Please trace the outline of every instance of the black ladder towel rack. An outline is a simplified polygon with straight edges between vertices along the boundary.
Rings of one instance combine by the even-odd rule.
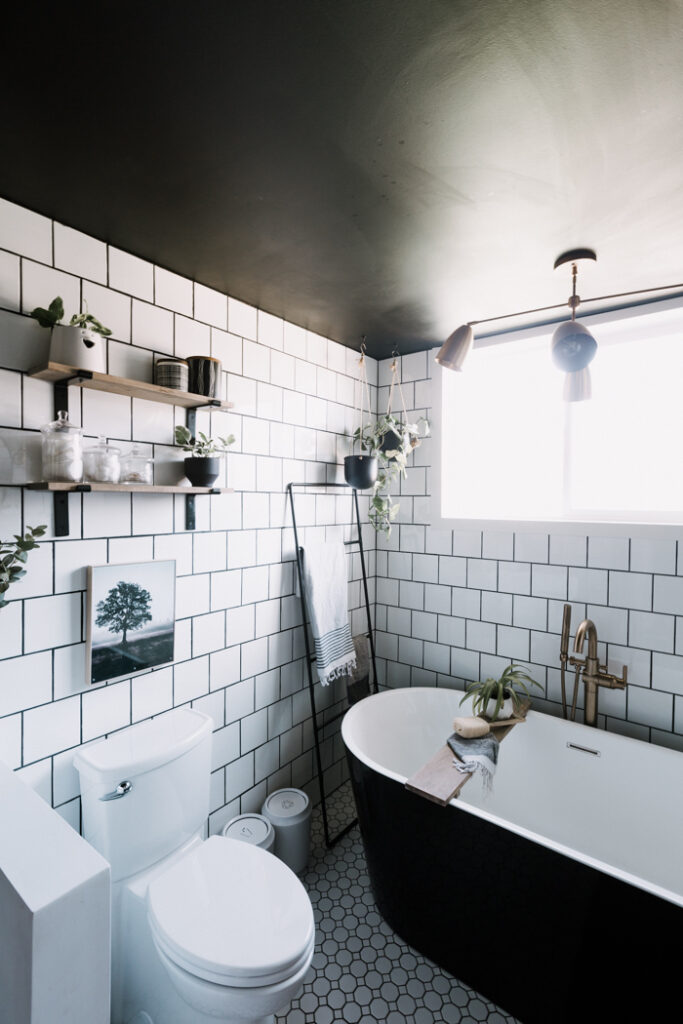
[[[310,619],[308,610],[303,568],[304,550],[300,544],[297,524],[294,493],[294,488],[338,488],[351,491],[355,516],[357,535],[354,539],[344,542],[345,546],[358,545],[362,575],[363,588],[367,620],[367,631],[372,669],[372,691],[377,694],[378,688],[374,639],[364,550],[357,490],[348,487],[345,483],[291,483],[286,487],[291,509],[299,586],[302,608],[303,628],[315,750],[317,772],[319,783],[321,804],[325,841],[328,848],[336,844],[358,822],[356,817],[332,838],[330,834],[323,771],[313,669],[316,659],[311,647],[309,632]],[[346,713],[346,708],[325,721],[323,725],[327,727]]]

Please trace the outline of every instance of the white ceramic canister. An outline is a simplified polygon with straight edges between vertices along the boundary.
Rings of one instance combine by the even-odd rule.
[[[275,841],[275,832],[269,820],[260,814],[246,813],[237,816],[230,820],[223,828],[222,835],[226,837],[249,843],[271,852]]]
[[[169,357],[156,360],[154,374],[155,384],[172,389],[185,391],[189,391],[189,367],[187,361],[183,359]]]
[[[49,361],[80,369],[103,373],[106,373],[106,338],[97,332],[81,327],[69,325],[55,325],[51,331]]]
[[[308,864],[310,843],[311,803],[307,794],[299,789],[288,788],[275,791],[266,799],[261,809],[262,815],[270,821],[275,831],[275,854],[295,872],[302,872]]]

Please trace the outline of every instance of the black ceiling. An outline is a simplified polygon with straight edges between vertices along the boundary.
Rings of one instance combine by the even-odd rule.
[[[374,355],[413,351],[442,340],[458,323],[566,299],[569,281],[553,278],[552,263],[559,251],[583,244],[599,250],[595,295],[680,280],[683,216],[680,185],[683,63],[683,11],[678,0],[310,0],[111,3],[24,4],[3,17],[0,195],[345,344],[357,346],[363,333]]]

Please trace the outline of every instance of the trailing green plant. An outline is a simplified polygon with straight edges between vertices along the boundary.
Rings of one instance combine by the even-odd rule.
[[[228,437],[208,438],[201,430],[195,438],[187,427],[180,425],[175,428],[175,443],[194,458],[206,458],[224,454],[235,441],[235,437],[231,433]]]
[[[64,314],[64,307],[62,298],[58,296],[50,302],[49,308],[37,307],[31,311],[30,316],[36,319],[42,327],[51,328],[60,324]],[[87,311],[86,304],[86,313],[73,314],[67,326],[75,326],[90,330],[106,337],[111,335],[112,331],[103,325],[100,321]]]
[[[466,688],[466,692],[460,702],[461,706],[467,699],[472,699],[472,710],[475,715],[485,712],[489,702],[494,699],[495,705],[494,713],[490,716],[493,721],[497,719],[506,698],[511,698],[514,709],[518,711],[522,704],[522,697],[515,688],[519,688],[527,697],[531,696],[527,683],[542,689],[540,684],[531,677],[522,666],[512,663],[506,668],[498,679],[490,677],[483,681],[471,682]]]
[[[44,524],[35,528],[27,527],[27,531],[24,536],[14,534],[14,541],[0,541],[0,609],[6,607],[10,602],[4,597],[11,585],[26,575],[25,565],[27,561],[29,552],[39,546],[36,538],[43,536],[47,528]]]
[[[400,507],[398,502],[393,502],[391,494],[393,484],[406,474],[408,456],[420,445],[423,438],[429,435],[430,424],[426,417],[421,417],[415,422],[403,422],[388,412],[376,420],[356,429],[353,435],[354,442],[358,442],[362,453],[377,457],[379,462],[378,475],[370,500],[369,519],[376,531],[389,536]]]

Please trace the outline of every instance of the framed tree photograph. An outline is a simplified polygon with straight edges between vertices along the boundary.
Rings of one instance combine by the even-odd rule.
[[[93,684],[122,677],[174,661],[176,560],[168,560],[87,567],[86,671],[88,681]]]

